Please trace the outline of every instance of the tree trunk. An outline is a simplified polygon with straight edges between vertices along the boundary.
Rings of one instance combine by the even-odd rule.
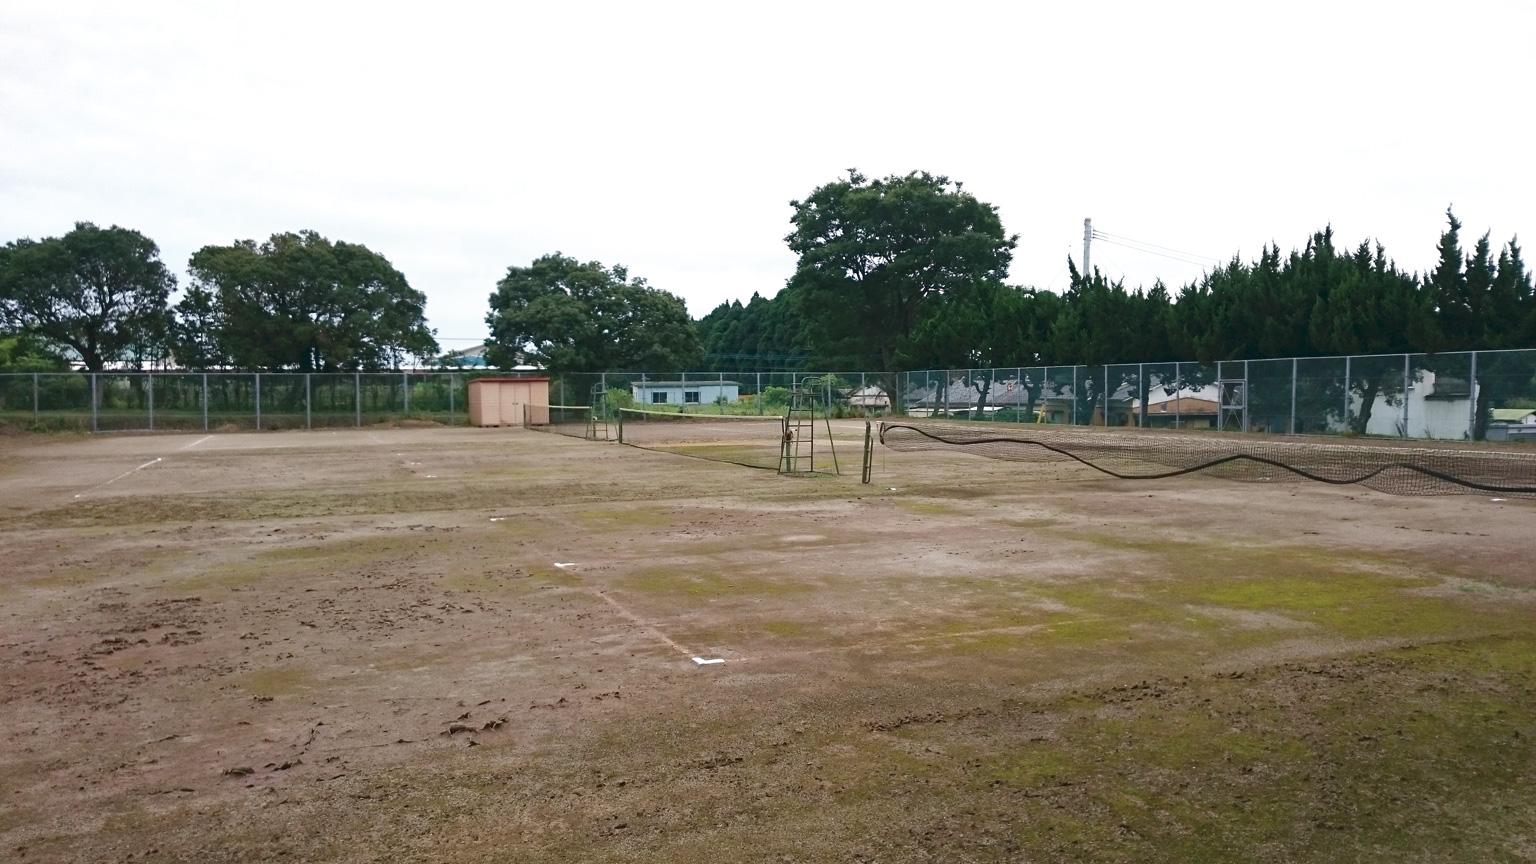
[[[1475,413],[1472,430],[1472,439],[1479,441],[1486,440],[1487,425],[1492,394],[1492,389],[1486,380],[1479,385],[1474,383],[1476,395]]]
[[[971,419],[978,420],[985,420],[985,411],[987,404],[987,398],[992,382],[992,377],[989,375],[979,380],[973,380],[972,385],[978,392],[978,399]]]
[[[1365,434],[1372,414],[1375,400],[1380,390],[1380,382],[1374,376],[1367,379],[1366,385],[1362,393],[1362,401],[1360,410],[1356,417],[1350,422],[1350,427],[1355,434]]]

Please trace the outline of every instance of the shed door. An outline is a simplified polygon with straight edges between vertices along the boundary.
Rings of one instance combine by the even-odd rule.
[[[514,382],[505,382],[497,385],[500,407],[498,416],[500,424],[506,426],[521,426],[523,422],[523,403],[519,396],[519,386]]]

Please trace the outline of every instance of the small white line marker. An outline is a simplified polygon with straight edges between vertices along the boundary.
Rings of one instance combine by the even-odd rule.
[[[90,488],[81,493],[74,494],[74,498],[79,498],[86,494],[103,488],[138,471],[160,462],[163,461],[163,457],[157,457],[106,481]]]
[[[214,435],[207,435],[203,437],[187,444],[180,448],[179,449],[183,451],[191,449],[212,438]]]
[[[573,562],[553,562],[553,566],[562,570],[572,568],[577,565]]]
[[[501,516],[499,517],[490,517],[489,521],[494,523],[495,522],[503,521],[510,517]]]
[[[723,658],[706,658],[695,656],[691,658],[697,665],[706,665],[723,664],[726,660]]]

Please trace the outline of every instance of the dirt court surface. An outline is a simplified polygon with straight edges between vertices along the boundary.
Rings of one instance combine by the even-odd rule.
[[[1536,502],[1469,497],[1407,498],[1299,483],[1257,485],[1196,478],[1138,483],[1100,479],[1083,467],[1004,464],[954,452],[877,453],[874,486],[859,486],[854,447],[839,477],[802,478],[524,431],[428,428],[246,434],[0,438],[0,861],[467,861],[472,862],[1531,861],[1536,847]]]

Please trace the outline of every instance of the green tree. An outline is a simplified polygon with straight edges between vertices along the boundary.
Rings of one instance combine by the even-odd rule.
[[[174,333],[175,345],[188,354],[188,362],[217,365],[227,362],[241,368],[316,371],[398,368],[407,358],[427,358],[437,353],[438,345],[424,318],[425,299],[386,258],[362,245],[329,240],[312,231],[276,234],[260,245],[250,239],[227,246],[206,246],[193,255],[189,264],[194,283],[181,303]]]
[[[7,335],[0,335],[0,372],[20,373],[25,372],[45,372],[66,371],[69,367],[68,362],[57,352],[52,350],[41,340],[27,333],[14,333]]]
[[[1005,235],[995,207],[980,201],[946,177],[919,172],[872,181],[852,169],[847,177],[816,188],[804,201],[791,201],[793,230],[785,239],[799,261],[787,287],[805,322],[808,343],[822,362],[859,365],[875,364],[883,372],[891,373],[929,304],[947,292],[988,282],[1001,283],[1006,276],[1016,238]]]
[[[649,286],[643,279],[630,279],[625,267],[606,268],[598,262],[584,262],[556,253],[537,258],[528,267],[511,267],[490,296],[488,358],[492,365],[507,367],[526,359],[557,373],[620,370],[667,372],[683,370],[699,361],[700,351],[697,332],[681,297]]]
[[[46,342],[72,350],[89,370],[97,371],[132,354],[152,353],[162,341],[169,312],[166,304],[176,281],[160,260],[157,244],[137,231],[116,226],[101,228],[89,222],[80,222],[62,237],[39,240],[19,239],[0,248],[0,318],[13,330],[26,332]]]

